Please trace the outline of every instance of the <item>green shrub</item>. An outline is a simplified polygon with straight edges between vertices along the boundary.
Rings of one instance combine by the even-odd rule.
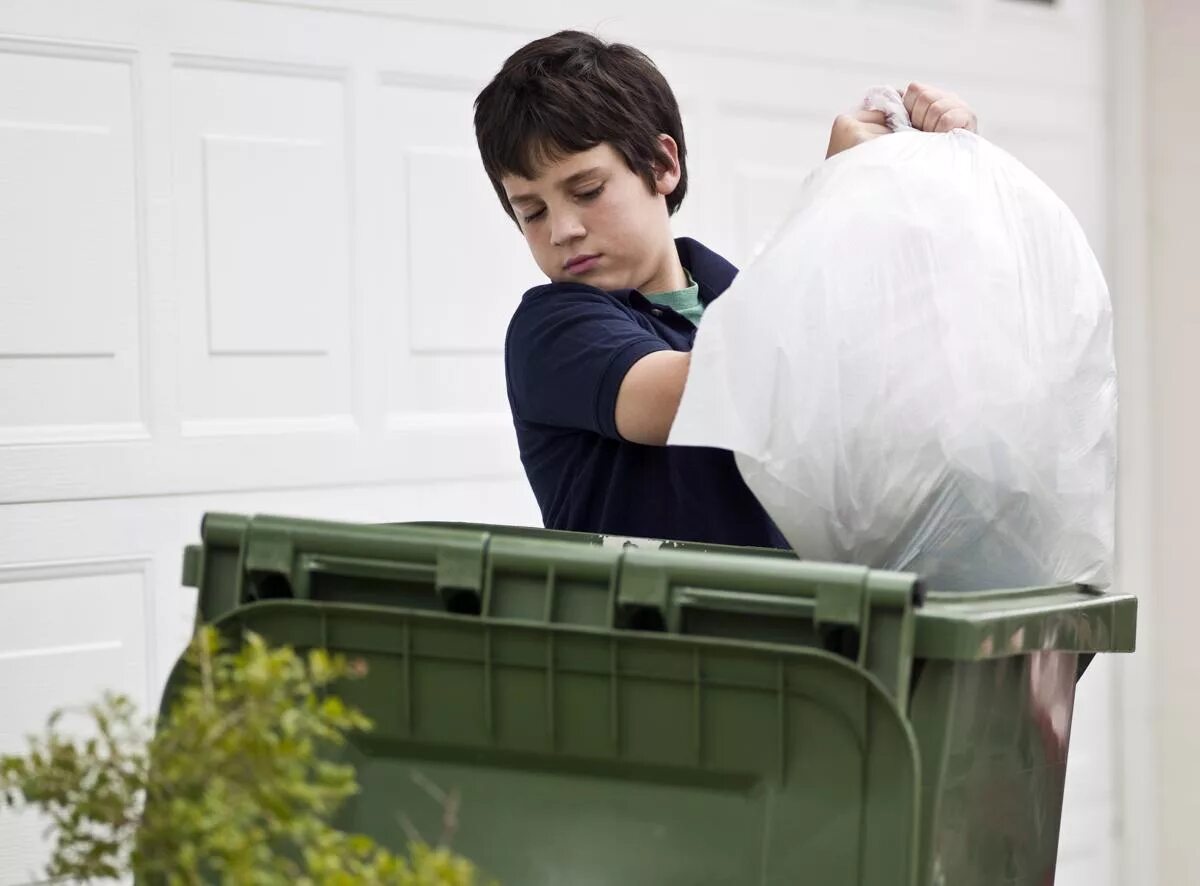
[[[90,737],[69,736],[60,729],[62,711],[52,714],[44,736],[31,738],[27,754],[0,757],[0,795],[8,807],[38,809],[50,819],[54,847],[46,874],[52,878],[86,882],[132,875],[145,882],[175,885],[221,882],[261,886],[345,886],[352,884],[398,884],[402,886],[476,886],[483,883],[473,865],[447,848],[412,839],[407,855],[395,855],[366,836],[342,833],[330,823],[341,804],[359,790],[353,766],[328,761],[328,751],[345,744],[348,734],[371,729],[371,721],[327,690],[335,681],[360,675],[360,667],[316,649],[303,658],[290,648],[273,648],[251,633],[237,649],[225,648],[214,628],[201,628],[185,654],[194,678],[182,689],[156,731],[140,721],[131,700],[111,693],[85,711],[95,725]]]

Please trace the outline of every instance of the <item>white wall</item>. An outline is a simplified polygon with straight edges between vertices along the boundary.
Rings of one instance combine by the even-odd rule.
[[[1051,6],[1017,0],[745,0],[692,4],[485,2],[450,4],[361,0],[10,0],[0,6],[0,710],[0,749],[9,749],[52,708],[109,685],[152,704],[190,625],[192,596],[179,588],[179,557],[207,508],[376,520],[422,517],[534,522],[537,515],[520,474],[504,399],[500,351],[506,315],[537,272],[479,170],[470,129],[471,99],[508,53],[529,39],[563,25],[639,44],[659,62],[682,100],[691,156],[692,186],[677,226],[743,262],[787,211],[792,189],[824,153],[830,119],[873,83],[924,79],[956,88],[976,104],[984,133],[1026,160],[1076,211],[1102,258],[1109,258],[1106,47],[1103,8],[1087,0],[1063,0]],[[1109,665],[1097,663],[1080,688],[1058,883],[1112,884],[1119,851]],[[22,882],[37,865],[31,821],[0,817],[0,883]]]
[[[1139,718],[1154,728],[1137,732],[1135,740],[1149,735],[1152,741],[1131,746],[1151,783],[1152,806],[1143,809],[1157,824],[1157,841],[1151,844],[1161,884],[1200,883],[1200,849],[1192,825],[1200,819],[1200,765],[1195,754],[1200,743],[1200,662],[1195,637],[1200,618],[1200,599],[1195,590],[1197,536],[1200,532],[1200,394],[1200,287],[1197,283],[1197,250],[1200,240],[1200,119],[1179,109],[1181,98],[1200,92],[1200,6],[1175,0],[1153,0],[1145,4],[1145,43],[1144,116],[1141,121],[1145,187],[1145,266],[1149,308],[1152,373],[1153,511],[1151,525],[1154,572],[1148,666],[1135,690],[1149,703],[1139,706]]]

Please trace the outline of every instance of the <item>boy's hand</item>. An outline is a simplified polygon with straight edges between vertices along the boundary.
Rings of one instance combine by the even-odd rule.
[[[976,113],[956,94],[929,85],[913,82],[903,92],[904,105],[915,129],[928,132],[947,132],[959,128],[977,132],[978,125]],[[827,158],[869,140],[891,132],[882,111],[861,110],[853,113],[840,115],[834,121],[827,152]]]
[[[874,138],[892,132],[886,123],[886,116],[882,111],[872,110],[860,110],[853,113],[839,115],[834,121],[827,152],[827,158]]]
[[[903,95],[904,106],[908,112],[912,124],[916,129],[928,132],[949,132],[955,128],[978,132],[977,117],[973,110],[956,94],[923,84],[914,82],[908,86]]]

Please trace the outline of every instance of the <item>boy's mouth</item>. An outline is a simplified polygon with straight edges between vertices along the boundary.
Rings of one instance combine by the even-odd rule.
[[[575,256],[568,260],[563,267],[566,272],[574,274],[581,274],[593,268],[601,256],[597,254],[588,254]]]

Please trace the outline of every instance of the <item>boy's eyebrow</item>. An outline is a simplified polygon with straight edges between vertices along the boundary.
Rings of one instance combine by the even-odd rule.
[[[573,174],[564,180],[561,184],[562,187],[567,188],[593,176],[603,171],[601,167],[592,167]]]
[[[565,179],[560,183],[560,187],[567,189],[603,171],[603,167],[592,167],[572,174]],[[536,195],[528,194],[520,194],[509,197],[510,204],[533,201],[537,199]]]

